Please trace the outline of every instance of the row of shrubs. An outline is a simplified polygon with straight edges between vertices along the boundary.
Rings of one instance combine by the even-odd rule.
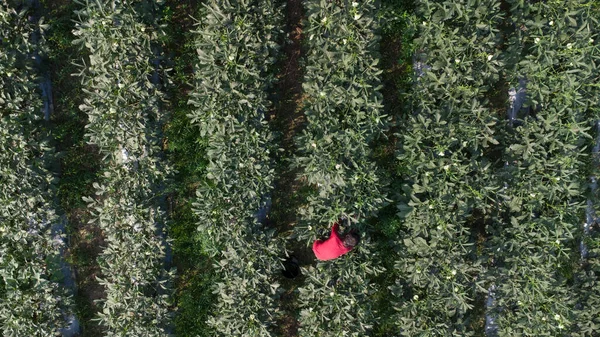
[[[103,249],[98,258],[101,271],[98,281],[104,288],[105,296],[99,300],[102,308],[97,317],[108,336],[166,336],[170,333],[172,281],[175,273],[166,264],[164,185],[171,170],[163,159],[161,130],[167,114],[161,107],[163,98],[159,85],[151,80],[156,70],[151,62],[155,57],[154,48],[160,33],[155,21],[156,3],[152,1],[138,1],[120,2],[106,0],[80,3],[81,7],[76,13],[79,19],[75,24],[73,43],[81,47],[88,56],[81,62],[79,77],[84,95],[84,102],[79,107],[88,117],[85,136],[88,143],[97,147],[101,156],[99,179],[94,184],[94,194],[84,197],[91,215],[91,221],[101,229],[104,239]]]
[[[596,231],[584,232],[586,197],[592,202],[598,198],[588,190],[589,175],[597,173],[589,157],[595,131],[591,128],[598,119],[596,79],[598,56],[596,21],[597,6],[592,2],[555,3],[510,1],[504,10],[500,1],[483,0],[464,3],[422,0],[418,3],[419,31],[416,46],[413,108],[400,132],[399,172],[404,175],[406,199],[397,206],[402,222],[396,271],[398,278],[392,292],[398,296],[396,302],[398,328],[405,336],[444,334],[504,336],[525,335],[560,335],[593,336],[598,327],[596,308],[599,300],[594,289],[598,283]],[[510,115],[505,116],[501,104],[505,103]]]
[[[26,6],[18,6],[12,2],[0,1],[0,203],[0,297],[0,335],[5,336],[52,336],[67,327],[67,319],[73,315],[73,303],[71,294],[61,284],[63,277],[60,272],[61,251],[64,247],[64,238],[56,226],[61,220],[57,213],[55,175],[48,169],[56,159],[50,144],[44,121],[44,104],[40,88],[41,78],[34,58],[43,54],[46,46],[42,33],[45,26],[34,18],[32,9]]]
[[[502,116],[490,108],[489,98],[493,87],[498,84],[502,67],[499,30],[503,22],[503,13],[500,8],[500,0],[479,0],[459,3],[444,1],[424,0],[418,2],[417,13],[419,25],[415,47],[415,65],[416,77],[412,94],[413,110],[409,112],[400,131],[398,166],[402,177],[404,194],[398,207],[402,223],[396,245],[399,252],[395,266],[396,282],[394,287],[397,327],[403,336],[461,335],[473,336],[482,316],[473,313],[478,299],[482,298],[487,289],[483,275],[485,262],[481,255],[481,242],[485,240],[485,228],[496,208],[500,186],[494,175],[494,170],[499,164],[494,155],[499,145],[496,129],[503,126]]]
[[[292,161],[292,167],[299,171],[298,178],[312,186],[313,192],[307,196],[306,204],[299,210],[299,220],[294,229],[294,236],[310,245],[330,233],[332,224],[344,216],[361,232],[361,243],[351,254],[302,270],[306,280],[299,288],[299,336],[365,336],[370,334],[378,320],[378,313],[371,299],[379,288],[373,279],[383,271],[375,244],[371,239],[374,229],[366,220],[386,203],[385,193],[370,145],[375,138],[380,137],[390,121],[383,112],[379,63],[379,43],[377,15],[378,9],[376,1],[353,1],[335,2],[303,1],[306,18],[303,32],[306,44],[305,73],[302,82],[304,96],[303,112],[306,117],[306,126],[296,140],[297,153]]]
[[[599,90],[593,82],[597,80],[599,54],[597,40],[598,7],[594,8],[593,1],[539,2],[508,1],[510,8],[510,24],[512,31],[509,36],[506,57],[507,82],[516,87],[520,79],[526,79],[527,102],[518,117],[519,125],[506,131],[503,159],[507,164],[497,173],[506,187],[502,192],[503,207],[499,216],[502,223],[492,235],[489,250],[498,267],[487,275],[497,286],[497,303],[496,312],[499,336],[527,335],[550,335],[593,336],[598,330],[597,290],[591,290],[598,282],[596,259],[597,247],[593,248],[591,268],[579,271],[582,266],[579,244],[582,239],[590,165],[593,126],[598,117],[597,105]]]
[[[207,250],[214,260],[214,267],[218,280],[212,287],[217,299],[208,322],[215,336],[275,336],[275,325],[281,311],[277,300],[282,291],[276,279],[282,268],[280,260],[284,253],[284,242],[276,238],[275,233],[258,220],[257,212],[265,207],[273,187],[274,167],[271,157],[275,153],[274,138],[266,119],[273,106],[266,93],[274,82],[274,67],[279,47],[277,43],[283,22],[283,9],[276,1],[266,0],[239,1],[235,0],[207,1],[199,14],[197,27],[192,33],[197,54],[194,72],[194,86],[189,101],[193,108],[189,118],[200,131],[199,136],[207,143],[206,154],[207,159],[206,178],[197,191],[197,201],[193,203],[193,209],[198,218],[198,228],[209,241]]]

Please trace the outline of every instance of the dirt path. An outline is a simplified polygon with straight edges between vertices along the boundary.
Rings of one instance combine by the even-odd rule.
[[[93,191],[92,184],[96,179],[100,159],[97,148],[86,144],[84,137],[87,116],[77,108],[84,102],[79,79],[70,75],[81,71],[71,63],[80,60],[85,56],[70,42],[75,38],[72,34],[76,17],[74,13],[80,6],[68,0],[50,1],[43,1],[39,9],[50,29],[45,33],[49,51],[42,63],[52,82],[52,100],[54,104],[54,110],[50,117],[49,126],[52,131],[54,145],[61,154],[57,169],[59,181],[58,186],[58,196],[61,207],[68,219],[66,259],[72,266],[75,274],[76,291],[74,298],[76,315],[80,324],[82,337],[105,336],[104,328],[97,322],[92,320],[101,309],[94,301],[105,297],[104,287],[99,284],[96,277],[101,276],[97,258],[104,245],[104,237],[97,225],[88,223],[89,217],[87,206],[82,200],[81,196],[88,196]]]
[[[302,11],[301,0],[291,0],[287,2],[286,13],[287,29],[289,33],[288,37],[289,41],[285,43],[282,52],[285,57],[279,62],[280,72],[276,89],[279,99],[269,117],[269,121],[274,132],[281,136],[278,140],[283,151],[277,160],[275,188],[273,194],[271,211],[268,216],[268,225],[276,227],[282,235],[290,236],[296,221],[297,210],[302,201],[301,196],[305,187],[302,182],[296,180],[298,172],[289,168],[289,162],[297,150],[293,140],[301,131],[305,121],[305,117],[302,111],[302,89],[303,71],[300,66],[302,29]],[[297,255],[301,263],[310,262]]]
[[[187,116],[194,108],[186,103],[190,92],[194,90],[193,75],[193,68],[197,58],[192,31],[196,22],[192,17],[198,19],[198,12],[202,2],[198,0],[167,0],[163,14],[167,38],[163,47],[165,55],[164,67],[173,69],[170,74],[171,83],[166,86],[167,102],[165,109],[169,110],[171,115],[165,128],[163,148],[170,163],[177,171],[170,183],[171,191],[167,197],[169,221],[168,234],[172,240],[173,264],[177,271],[174,283],[174,291],[171,310],[175,313],[173,324],[175,335],[205,337],[213,331],[206,324],[216,299],[212,287],[217,281],[212,267],[214,263],[203,251],[203,244],[197,231],[197,220],[191,208],[191,202],[196,200],[196,191],[205,174],[204,169],[206,164],[204,143],[198,142],[199,130],[191,124]]]
[[[293,140],[301,132],[305,119],[302,109],[302,91],[303,70],[300,66],[302,51],[301,47],[303,10],[301,0],[288,0],[286,8],[286,19],[288,36],[283,43],[282,53],[284,57],[279,63],[280,72],[275,90],[279,98],[274,109],[269,117],[269,121],[274,131],[279,134],[279,144],[284,150],[277,159],[275,188],[272,197],[272,206],[267,221],[268,225],[277,228],[279,234],[289,238],[296,222],[297,210],[303,201],[303,191],[305,187],[302,182],[296,180],[298,172],[289,168],[289,161],[297,150]],[[303,281],[303,276],[291,280],[282,277],[282,287],[287,291],[280,297],[283,314],[278,321],[278,335],[287,337],[298,336],[297,306],[296,301],[297,294],[295,290]],[[302,243],[295,240],[288,240],[287,250],[298,259],[301,266],[307,265],[313,262],[312,252]]]
[[[376,152],[376,159],[378,166],[384,168],[393,174],[396,169],[395,157],[397,140],[398,125],[404,112],[403,103],[400,96],[400,91],[403,84],[400,79],[404,79],[408,76],[407,72],[413,69],[398,61],[402,59],[403,47],[401,36],[390,34],[382,35],[380,46],[382,77],[382,81],[383,87],[381,91],[383,96],[384,111],[390,115],[391,119],[391,128],[385,133],[385,137],[379,139],[375,142]]]
[[[106,297],[105,288],[98,283],[96,277],[102,277],[101,269],[96,259],[102,251],[104,244],[104,235],[97,225],[87,223],[87,209],[84,208],[71,210],[68,215],[69,223],[71,227],[70,242],[67,258],[71,260],[74,266],[77,291],[75,298],[78,314],[82,329],[81,337],[99,337],[105,335],[105,328],[93,320],[101,309],[101,306],[97,305],[95,301]]]
[[[411,45],[412,38],[405,24],[397,23],[388,25],[382,30],[379,51],[381,60],[380,67],[383,72],[381,74],[383,102],[384,106],[383,111],[391,117],[390,128],[372,144],[374,159],[384,176],[390,192],[389,195],[394,201],[379,212],[373,224],[375,231],[372,235],[372,239],[377,243],[377,250],[385,254],[389,254],[394,251],[392,242],[397,239],[397,231],[393,224],[397,223],[397,208],[396,191],[401,191],[401,183],[396,156],[402,133],[403,123],[410,110],[407,106],[405,95],[411,91],[413,74]],[[392,290],[388,287],[395,284],[396,280],[394,263],[396,259],[382,259],[383,266],[389,271],[375,278],[372,282],[382,285],[378,294],[372,297],[381,319],[374,325],[373,336],[390,336],[397,333],[396,323],[393,319],[396,312],[389,299],[393,297]],[[387,11],[400,14],[403,4],[391,1],[382,1],[381,11],[387,15]]]

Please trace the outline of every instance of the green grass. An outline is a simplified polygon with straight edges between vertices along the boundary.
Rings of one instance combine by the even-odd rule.
[[[191,208],[191,203],[195,197],[195,190],[203,178],[206,165],[204,155],[205,144],[199,140],[199,131],[190,125],[186,114],[189,108],[181,100],[175,108],[172,120],[167,126],[166,133],[168,139],[167,148],[167,155],[177,171],[172,184],[169,189],[175,202],[168,233],[173,240],[173,247],[174,259],[177,270],[176,290],[175,301],[177,308],[177,313],[175,317],[175,330],[177,335],[190,336],[209,336],[209,331],[206,322],[216,297],[211,292],[211,287],[215,281],[215,275],[212,269],[212,262],[204,251],[208,241],[197,230],[197,220]]]
[[[395,76],[391,78],[384,76],[384,81],[392,81],[399,90],[401,94],[405,94],[409,92],[413,84],[413,56],[415,49],[413,41],[416,36],[416,22],[417,18],[415,14],[416,5],[414,0],[382,0],[382,9],[380,12],[381,29],[380,33],[383,39],[391,40],[400,49],[396,52],[395,65],[389,64],[392,69],[397,68],[405,76]],[[385,59],[388,46],[382,45],[382,57]]]
[[[372,237],[377,244],[382,259],[381,263],[387,272],[381,274],[373,281],[379,285],[380,291],[374,295],[373,301],[380,319],[373,329],[373,336],[382,337],[398,335],[397,325],[394,320],[395,310],[390,303],[390,298],[401,295],[397,294],[392,295],[389,286],[393,285],[398,277],[394,264],[399,253],[393,248],[397,246],[393,243],[402,237],[402,220],[398,215],[397,205],[403,197],[402,181],[403,167],[398,167],[397,158],[398,144],[401,140],[402,121],[406,118],[407,113],[411,111],[409,96],[413,86],[413,63],[414,45],[413,41],[416,33],[415,3],[411,0],[382,0],[380,16],[381,28],[380,33],[382,38],[380,50],[381,58],[384,103],[386,111],[392,118],[390,130],[386,132],[386,136],[376,140],[373,145],[373,159],[384,174],[382,178],[388,185],[389,198],[393,201],[378,212],[377,218],[370,219],[373,228],[377,228]],[[403,296],[409,296],[407,291]]]
[[[177,335],[186,336],[209,336],[209,330],[206,323],[207,318],[212,314],[212,307],[217,295],[213,294],[211,287],[216,281],[215,274],[212,270],[212,262],[204,251],[205,243],[202,237],[196,234],[196,220],[191,209],[189,202],[178,206],[173,215],[173,221],[170,227],[170,234],[174,240],[173,247],[175,262],[178,268],[177,279],[177,286],[175,300],[177,311],[175,318],[175,331]]]
[[[188,94],[194,88],[191,84],[193,65],[197,57],[190,34],[193,22],[189,15],[197,12],[199,4],[197,1],[180,1],[168,0],[163,8],[162,23],[166,24],[166,34],[162,39],[165,51],[171,58],[167,66],[174,69],[170,74],[171,83],[167,88],[171,114],[171,118],[165,127],[166,147],[167,156],[176,171],[168,191],[171,197],[173,206],[169,228],[169,234],[173,241],[174,264],[177,268],[176,289],[174,301],[176,312],[174,321],[175,333],[182,336],[209,336],[211,331],[206,322],[212,312],[216,297],[212,292],[212,286],[217,280],[212,266],[212,262],[205,250],[209,244],[207,238],[197,231],[198,221],[191,207],[197,188],[205,178],[205,170],[208,162],[205,157],[206,141],[200,137],[199,129],[191,124],[187,116],[193,109],[187,104]]]
[[[85,143],[84,134],[84,128],[87,123],[87,116],[77,108],[83,100],[79,80],[71,75],[80,71],[71,63],[84,57],[70,42],[75,38],[70,31],[75,27],[71,20],[75,19],[73,12],[77,7],[72,3],[67,3],[63,5],[48,4],[47,24],[51,27],[47,33],[48,49],[48,59],[46,65],[51,74],[55,100],[54,104],[55,108],[54,113],[51,118],[53,137],[60,159],[61,174],[58,193],[62,208],[67,214],[80,207],[86,207],[81,197],[88,194],[97,173],[97,155],[94,150]]]
[[[44,15],[49,28],[46,34],[48,53],[43,65],[50,74],[53,85],[54,99],[54,112],[51,116],[50,125],[54,145],[57,149],[60,168],[60,178],[58,184],[58,197],[62,211],[64,211],[70,221],[67,232],[70,237],[77,236],[77,228],[82,223],[87,222],[87,206],[81,196],[88,196],[92,190],[92,183],[96,180],[98,172],[98,155],[94,148],[86,144],[85,137],[86,114],[80,111],[78,107],[83,101],[83,97],[79,79],[71,75],[80,71],[72,62],[79,62],[85,56],[70,42],[75,38],[71,31],[74,27],[74,10],[79,7],[71,1],[41,1],[45,11]],[[96,311],[94,304],[90,301],[89,294],[81,289],[86,288],[85,284],[96,283],[94,279],[81,278],[77,280],[79,291],[74,297],[76,315],[80,321],[84,337],[100,336],[102,332],[91,320],[95,317]],[[94,249],[78,243],[69,247],[67,261],[78,271],[78,275],[93,275],[97,263]],[[94,238],[83,238],[83,243],[92,242]]]
[[[380,33],[382,38],[380,50],[382,61],[382,71],[383,91],[386,113],[392,117],[391,128],[386,132],[386,136],[375,140],[373,144],[373,159],[382,170],[384,175],[383,179],[387,182],[392,202],[379,212],[376,226],[380,235],[388,239],[397,239],[401,221],[398,217],[396,205],[399,201],[398,198],[403,194],[401,178],[404,172],[404,168],[398,167],[397,158],[398,145],[401,140],[401,134],[402,122],[410,110],[410,103],[406,98],[412,90],[413,82],[413,71],[412,67],[414,48],[413,40],[416,32],[414,23],[416,19],[414,12],[416,6],[412,1],[404,0],[383,0],[380,18],[382,24]]]

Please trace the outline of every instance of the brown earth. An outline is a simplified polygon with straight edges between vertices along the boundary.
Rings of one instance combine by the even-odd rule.
[[[281,136],[279,143],[283,151],[277,159],[278,163],[276,171],[277,179],[274,184],[275,188],[272,197],[272,207],[268,217],[267,224],[276,228],[280,234],[288,238],[292,235],[293,228],[296,223],[297,210],[303,202],[303,192],[307,186],[300,180],[296,180],[298,171],[290,169],[288,160],[292,158],[296,150],[294,139],[300,133],[305,122],[305,117],[302,111],[302,91],[303,70],[300,65],[302,54],[301,40],[303,35],[302,28],[303,11],[301,0],[289,0],[286,7],[287,37],[283,44],[283,53],[284,57],[279,63],[280,72],[276,87],[280,98],[270,116],[269,121],[274,131],[279,132]],[[288,337],[298,336],[299,323],[297,319],[297,293],[296,289],[303,281],[303,276],[291,280],[282,278],[282,286],[285,291],[280,298],[280,305],[283,312],[277,321],[278,335]],[[314,260],[311,250],[298,241],[289,239],[287,246],[287,251],[298,259],[301,266],[311,264]]]
[[[402,122],[410,111],[405,105],[403,94],[411,89],[412,83],[406,79],[412,77],[412,59],[407,59],[403,37],[404,32],[395,30],[381,35],[379,50],[381,60],[380,67],[382,71],[381,78],[383,101],[383,111],[391,117],[390,128],[384,131],[384,135],[376,139],[372,144],[374,159],[378,168],[385,170],[388,178],[392,180],[397,179],[399,174],[396,156],[400,140],[396,134],[401,133]],[[397,333],[395,322],[389,319],[396,313],[390,304],[391,291],[387,286],[395,284],[396,279],[393,272],[388,272],[371,281],[384,286],[372,299],[379,313],[381,319],[373,326],[373,336],[391,336]],[[387,235],[378,230],[378,226],[374,226],[376,232],[372,234],[383,250],[392,249],[383,242],[388,240]],[[394,259],[383,259],[384,267],[390,271],[394,271]],[[395,208],[392,203],[393,211],[395,215]]]
[[[400,36],[388,35],[383,35],[380,44],[382,79],[383,86],[381,90],[383,97],[384,111],[390,115],[391,119],[391,128],[385,132],[385,136],[378,139],[375,143],[375,150],[377,165],[391,172],[396,170],[395,154],[397,149],[397,144],[398,140],[396,134],[398,130],[398,124],[404,111],[403,103],[400,96],[401,84],[397,81],[411,75],[406,73],[413,68],[400,63],[401,56],[403,51],[402,41]]]
[[[87,220],[88,213],[86,208],[73,209],[68,215],[71,233],[66,258],[71,261],[74,267],[76,284],[77,284],[77,293],[75,297],[79,313],[79,319],[82,326],[82,336],[87,337],[99,337],[105,335],[105,328],[96,321],[92,320],[101,309],[96,300],[107,298],[104,287],[98,283],[97,278],[102,276],[100,267],[97,262],[97,258],[102,251],[104,246],[104,235],[100,228],[95,224],[89,224]]]
[[[106,336],[105,327],[93,320],[102,308],[95,302],[106,297],[105,290],[98,282],[96,278],[102,276],[97,260],[104,247],[104,236],[100,228],[95,224],[88,224],[89,214],[87,207],[81,203],[81,192],[85,195],[92,192],[90,177],[97,173],[100,159],[97,147],[86,144],[82,138],[84,127],[87,123],[87,116],[76,108],[83,101],[78,78],[74,79],[71,75],[79,70],[70,63],[81,56],[81,52],[69,42],[74,37],[69,34],[74,25],[69,19],[74,18],[73,10],[79,7],[70,0],[56,0],[52,1],[41,1],[42,5],[38,8],[40,15],[47,18],[51,28],[46,34],[49,39],[51,51],[48,56],[48,71],[52,80],[54,109],[51,121],[54,132],[64,136],[55,140],[56,150],[62,154],[57,171],[61,180],[66,182],[60,193],[61,203],[68,219],[68,242],[65,258],[73,268],[77,290],[74,295],[75,309],[81,328],[81,337],[95,337]]]
[[[301,0],[291,0],[287,2],[286,13],[288,36],[289,41],[284,43],[283,52],[284,58],[280,61],[277,88],[281,98],[276,104],[269,117],[269,121],[274,131],[282,134],[279,143],[283,151],[278,158],[277,171],[271,211],[268,217],[268,224],[278,229],[280,233],[289,237],[296,222],[296,211],[302,202],[301,194],[306,187],[302,180],[297,180],[298,171],[289,168],[289,161],[297,151],[293,140],[301,131],[305,121],[305,117],[302,111],[303,90],[302,89],[303,71],[300,66],[302,30],[302,11]],[[300,260],[300,264],[309,263],[302,252],[292,251]]]

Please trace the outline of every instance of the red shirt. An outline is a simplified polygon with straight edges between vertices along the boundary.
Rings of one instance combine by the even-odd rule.
[[[316,240],[313,244],[313,251],[318,259],[323,261],[337,258],[340,256],[349,252],[353,248],[348,248],[344,246],[342,241],[337,231],[339,226],[338,223],[335,223],[332,229],[331,235],[328,239],[324,241],[320,240]]]

